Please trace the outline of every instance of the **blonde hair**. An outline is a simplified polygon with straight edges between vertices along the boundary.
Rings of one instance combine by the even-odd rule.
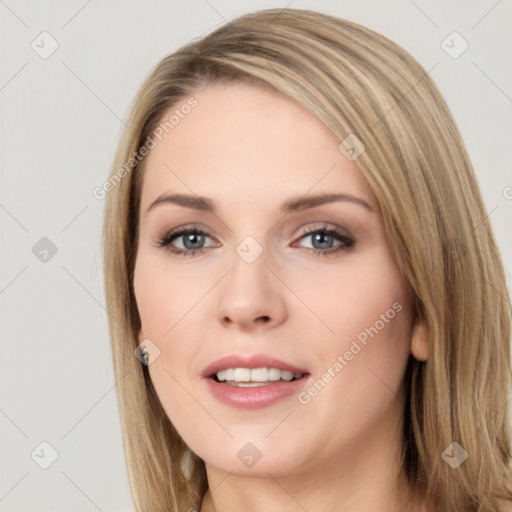
[[[138,219],[144,159],[138,154],[169,109],[211,83],[245,82],[278,92],[296,101],[321,121],[342,141],[351,134],[364,143],[365,149],[355,162],[376,195],[383,216],[387,235],[399,267],[413,288],[416,313],[426,320],[435,348],[427,363],[410,357],[405,377],[407,397],[404,413],[403,472],[414,487],[440,509],[481,512],[501,510],[512,501],[509,464],[511,453],[507,405],[510,386],[510,328],[511,306],[502,263],[468,155],[450,111],[430,76],[408,53],[385,37],[355,23],[307,10],[269,9],[245,15],[163,58],[147,77],[136,96],[111,171],[105,200],[104,231],[104,278],[117,389],[128,473],[137,512],[199,510],[208,486],[204,462],[188,448],[166,416],[144,365],[134,355],[140,323],[132,286],[138,238]],[[456,470],[444,461],[441,453],[456,441],[469,455]]]

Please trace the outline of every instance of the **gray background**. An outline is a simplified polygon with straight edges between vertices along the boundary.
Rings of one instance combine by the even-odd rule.
[[[507,268],[509,287],[512,264],[512,243],[509,234],[512,209],[512,29],[512,5],[510,0],[462,1],[389,0],[329,1],[245,1],[242,6],[233,0],[145,1],[0,1],[0,54],[1,152],[0,222],[3,248],[0,270],[0,308],[2,332],[0,403],[0,511],[133,511],[126,475],[104,303],[100,238],[103,201],[94,198],[91,191],[106,180],[128,106],[146,74],[159,60],[193,38],[205,34],[244,12],[270,7],[309,8],[349,19],[382,33],[408,50],[429,72],[449,103],[477,172],[487,211]],[[469,48],[456,59],[447,54],[440,43],[455,30],[469,43]],[[30,45],[39,45],[38,51],[48,51],[51,41],[42,32],[46,30],[59,45],[53,54],[44,59]],[[46,236],[58,250],[41,261],[48,243]],[[52,450],[41,442],[49,443],[59,456],[46,470],[39,466],[52,462]],[[449,43],[457,50],[459,42]]]

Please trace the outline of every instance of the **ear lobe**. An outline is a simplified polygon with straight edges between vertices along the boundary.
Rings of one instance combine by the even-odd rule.
[[[140,328],[138,332],[138,340],[139,344],[142,343],[142,342],[145,338],[142,331],[142,328]]]
[[[428,329],[425,321],[417,319],[414,324],[412,331],[411,344],[411,353],[415,359],[422,361],[428,360],[431,355],[433,347],[432,341],[429,335]]]

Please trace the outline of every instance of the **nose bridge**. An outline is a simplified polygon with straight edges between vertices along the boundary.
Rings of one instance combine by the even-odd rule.
[[[218,315],[220,321],[236,324],[246,327],[260,319],[264,318],[266,322],[278,323],[282,321],[285,311],[282,287],[268,267],[269,253],[258,240],[251,236],[247,236],[236,246],[231,270],[226,277],[226,281],[220,291],[220,296],[218,302]]]
[[[255,301],[264,296],[269,294],[271,285],[268,278],[269,270],[267,266],[268,260],[268,251],[264,249],[263,244],[259,242],[252,236],[247,236],[235,247],[235,254],[233,258],[233,268],[228,277],[229,287],[229,291],[233,292],[241,299],[245,297],[245,301],[250,300]]]

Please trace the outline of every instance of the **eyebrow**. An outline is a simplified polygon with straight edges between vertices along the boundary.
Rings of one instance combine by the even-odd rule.
[[[364,200],[351,194],[341,193],[326,193],[318,195],[305,197],[290,198],[282,203],[280,210],[284,213],[288,213],[305,210],[329,203],[338,202],[347,202],[364,207],[368,211],[373,213],[374,209]],[[208,212],[215,214],[216,210],[213,202],[209,198],[183,194],[162,194],[153,201],[146,211],[146,214],[160,204],[175,204],[187,208]]]

